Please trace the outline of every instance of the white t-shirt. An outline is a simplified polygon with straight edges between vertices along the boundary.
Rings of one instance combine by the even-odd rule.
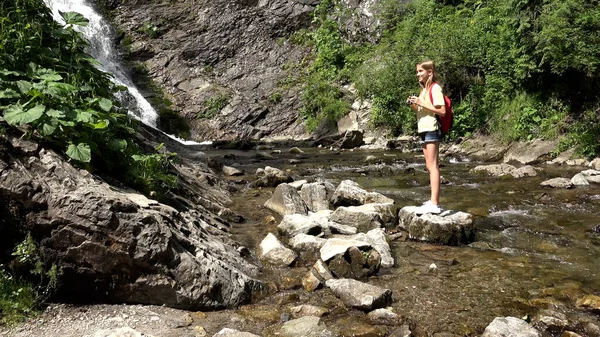
[[[418,122],[418,131],[419,133],[438,130],[438,122],[435,114],[423,108],[418,110],[416,114]],[[430,89],[432,93],[433,100],[432,104],[435,106],[441,106],[445,105],[442,89],[440,85],[436,83]],[[419,99],[423,102],[429,102],[430,98],[429,91],[423,89],[419,95]]]

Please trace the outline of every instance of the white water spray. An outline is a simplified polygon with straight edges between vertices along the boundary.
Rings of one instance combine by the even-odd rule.
[[[59,12],[68,12],[73,11],[81,14],[90,21],[87,27],[76,27],[85,37],[89,41],[88,51],[97,61],[101,63],[100,69],[113,75],[116,84],[127,87],[129,92],[134,99],[135,107],[128,107],[131,115],[149,126],[156,127],[158,115],[156,111],[138,90],[126,73],[121,67],[117,57],[117,53],[113,46],[112,35],[110,25],[88,4],[86,0],[44,0],[45,2],[52,11],[54,19],[58,22],[63,24],[65,23]]]

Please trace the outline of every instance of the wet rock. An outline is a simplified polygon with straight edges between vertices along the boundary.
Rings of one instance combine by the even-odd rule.
[[[380,308],[369,312],[367,316],[371,324],[378,325],[388,325],[392,326],[402,324],[402,319],[397,314],[388,309]]]
[[[385,268],[390,268],[394,266],[394,260],[391,253],[391,249],[387,240],[384,230],[380,228],[369,231],[366,234],[362,233],[347,237],[354,240],[363,241],[368,243],[378,252],[381,257],[381,266]]]
[[[577,299],[576,304],[577,307],[583,309],[589,309],[593,311],[597,311],[600,312],[600,296],[594,295],[588,294],[590,295],[586,295],[581,298]]]
[[[563,188],[568,189],[573,187],[574,185],[572,181],[572,180],[565,178],[554,178],[542,182],[541,184],[540,182],[540,186],[546,187],[557,188]]]
[[[389,333],[389,337],[411,337],[412,335],[412,331],[411,331],[409,326],[405,324]]]
[[[317,251],[326,243],[326,239],[316,237],[312,235],[309,235],[302,233],[296,235],[291,239],[289,240],[289,244],[294,250],[299,251]]]
[[[354,307],[362,310],[366,310],[370,311],[379,308],[385,307],[391,303],[392,298],[392,294],[391,290],[381,288],[376,286],[350,279],[333,279],[326,281],[326,286],[330,288],[332,292],[344,302],[348,306]]]
[[[516,178],[529,177],[537,176],[537,172],[535,168],[532,166],[528,165],[515,169],[511,174],[512,176]]]
[[[541,331],[545,331],[550,333],[553,332],[563,331],[569,326],[569,322],[566,316],[562,313],[548,310],[542,310],[534,317],[532,325]]]
[[[305,317],[306,316],[321,317],[329,313],[329,310],[325,308],[311,305],[304,304],[291,308],[290,310],[292,317],[295,318]]]
[[[361,248],[366,249],[372,246],[368,242],[350,239],[340,238],[329,238],[320,250],[320,256],[323,262],[327,262],[332,258],[337,255],[341,255],[345,254],[347,250],[351,247]]]
[[[335,189],[335,186],[329,182],[316,182],[303,185],[300,194],[302,199],[305,203],[310,211],[317,212],[315,211],[326,210],[330,208],[329,201]]]
[[[596,170],[585,170],[587,171],[583,171],[579,174],[583,175],[588,182],[588,183],[593,184],[600,184],[600,171]]]
[[[314,218],[305,215],[299,214],[290,214],[284,216],[281,222],[277,227],[280,233],[288,237],[293,237],[299,234],[316,235],[322,232],[322,227],[320,223]]]
[[[580,173],[577,174],[571,178],[571,181],[572,185],[577,186],[585,186],[589,185],[589,183],[584,175]]]
[[[475,137],[477,138],[469,139],[459,144],[454,145],[450,148],[451,152],[470,157],[480,161],[489,162],[495,162],[503,159],[505,153],[507,152],[510,145],[505,144],[491,137]]]
[[[492,176],[499,177],[509,175],[513,176],[515,178],[520,178],[528,176],[536,176],[537,174],[536,170],[531,166],[526,166],[518,168],[512,165],[504,163],[500,164],[484,165],[477,166],[470,171],[473,172],[486,172]]]
[[[297,147],[292,147],[291,149],[290,147],[289,153],[296,154],[304,154],[305,152],[299,148]]]
[[[225,328],[212,336],[214,337],[260,337],[260,336],[247,332],[243,332],[233,329],[227,328]]]
[[[360,147],[363,143],[364,132],[361,130],[349,130],[348,132],[347,130],[341,140],[340,147],[340,148],[345,149],[351,149],[355,148]]]
[[[364,160],[364,162],[369,164],[370,163],[377,163],[379,161],[378,158],[372,155],[368,155]]]
[[[530,325],[525,321],[521,319],[513,317],[496,317],[491,324],[487,326],[481,337],[504,337],[508,336],[515,337],[542,337],[541,333]]]
[[[335,334],[320,323],[320,317],[307,316],[299,318],[284,323],[279,332],[278,335],[284,337],[337,337],[337,335]]]
[[[327,266],[323,261],[319,259],[315,263],[312,268],[313,274],[321,280],[326,281],[334,278],[333,274],[332,274]]]
[[[297,180],[299,181],[294,181],[288,184],[291,186],[297,189],[298,190],[300,190],[304,185],[308,183],[308,181],[306,180]]]
[[[281,215],[300,214],[307,214],[307,208],[296,188],[286,183],[283,183],[277,186],[270,199],[265,202],[264,206]]]
[[[240,176],[244,174],[243,170],[238,169],[233,167],[227,166],[223,166],[222,168],[222,172],[227,176]]]
[[[251,185],[254,187],[274,187],[279,185],[279,184],[292,182],[293,178],[286,173],[276,168],[270,167],[268,166],[263,169],[258,168],[255,175],[258,179]]]
[[[315,290],[319,288],[322,284],[320,280],[311,272],[313,271],[308,271],[302,279],[302,285],[305,290],[310,292]]]
[[[524,164],[533,164],[542,163],[550,159],[553,151],[555,150],[558,144],[558,140],[545,141],[537,139],[533,141],[516,143],[512,144],[508,151],[504,156],[503,162],[507,163],[515,161]]]
[[[503,163],[501,164],[481,165],[477,166],[470,171],[473,172],[486,172],[491,175],[497,177],[509,175],[517,168],[515,166]]]
[[[260,246],[260,256],[261,260],[265,261],[271,264],[278,266],[288,266],[294,262],[297,256],[292,250],[284,246],[272,233],[268,233],[266,237],[261,241]]]
[[[332,202],[334,207],[345,206],[359,206],[368,203],[394,203],[393,199],[388,198],[377,192],[368,192],[352,180],[343,180],[335,191],[332,197]]]
[[[374,228],[378,228],[382,226],[382,222],[380,214],[378,212],[370,211],[366,211],[358,208],[359,206],[350,206],[346,207],[342,206],[337,208],[331,215],[330,220],[342,224],[350,225],[356,227],[361,232],[365,232]]]
[[[329,270],[336,276],[339,278],[346,278],[361,279],[373,275],[379,270],[381,263],[381,258],[378,252],[373,249],[362,250],[355,247],[349,247],[345,254],[335,255],[328,263]]]
[[[447,210],[438,215],[431,214],[415,215],[416,206],[408,206],[399,210],[398,216],[400,228],[407,231],[410,239],[427,242],[449,245],[467,244],[473,241],[476,229],[473,222],[472,215],[464,212]]]

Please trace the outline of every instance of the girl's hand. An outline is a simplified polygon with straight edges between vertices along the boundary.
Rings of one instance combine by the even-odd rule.
[[[418,96],[412,96],[410,97],[409,98],[409,99],[411,103],[412,104],[416,104],[418,106],[422,105],[421,104],[421,102]]]

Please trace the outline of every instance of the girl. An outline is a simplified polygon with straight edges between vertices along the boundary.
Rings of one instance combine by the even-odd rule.
[[[440,184],[440,173],[438,164],[439,148],[439,144],[441,137],[440,126],[436,115],[444,116],[446,112],[443,94],[441,86],[437,84],[438,78],[433,61],[424,61],[416,65],[416,73],[421,89],[419,96],[410,96],[407,101],[416,113],[418,124],[418,131],[420,138],[420,142],[425,158],[427,170],[429,171],[431,194],[430,200],[426,202],[416,210],[416,214],[423,214],[428,213],[439,214],[441,211],[439,204]]]

